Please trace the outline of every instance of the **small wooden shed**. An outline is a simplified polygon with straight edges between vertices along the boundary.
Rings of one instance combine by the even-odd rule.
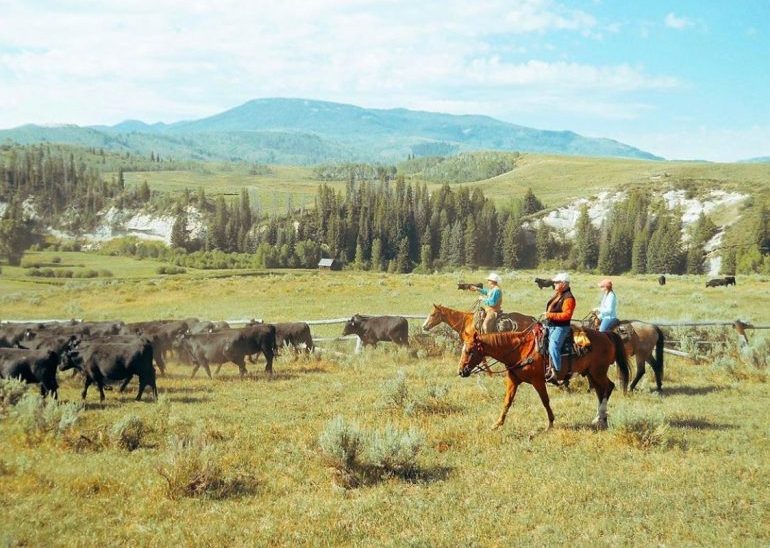
[[[324,258],[319,261],[318,266],[319,270],[326,270],[337,271],[341,270],[342,266],[339,260],[328,258]]]

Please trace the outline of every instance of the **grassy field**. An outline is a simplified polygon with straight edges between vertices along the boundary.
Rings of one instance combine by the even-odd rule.
[[[575,157],[535,154],[522,154],[514,170],[491,179],[466,184],[471,188],[480,187],[488,197],[502,204],[513,198],[522,198],[529,187],[549,207],[563,206],[578,198],[629,185],[641,185],[660,188],[670,184],[708,190],[716,187],[747,192],[754,194],[766,192],[770,187],[770,164],[722,164],[698,162],[652,161],[627,159]],[[186,188],[193,190],[203,186],[208,194],[224,193],[228,194],[239,193],[242,187],[250,190],[264,211],[284,212],[290,196],[294,207],[304,205],[311,206],[320,181],[312,179],[312,168],[297,166],[270,166],[272,173],[268,175],[250,175],[245,167],[233,166],[226,169],[212,166],[211,171],[135,172],[125,174],[127,185],[137,185],[146,179],[151,189],[168,192],[180,192]],[[344,190],[344,181],[330,184]],[[429,183],[429,188],[440,186]]]
[[[127,186],[137,186],[146,180],[151,190],[180,195],[186,188],[194,193],[202,187],[208,196],[215,196],[219,194],[238,195],[244,187],[248,189],[252,206],[266,213],[285,213],[290,203],[294,207],[312,207],[320,182],[312,178],[312,168],[296,166],[270,166],[271,174],[251,175],[246,167],[234,164],[221,166],[213,165],[210,170],[187,171],[166,171],[126,172],[124,176]],[[344,190],[344,182],[331,182],[331,186]]]
[[[0,422],[0,502],[9,510],[0,514],[0,541],[10,545],[160,544],[207,545],[441,545],[564,544],[767,545],[770,540],[770,413],[766,367],[747,366],[728,331],[725,345],[697,362],[667,356],[663,397],[650,393],[651,377],[631,396],[617,391],[609,402],[610,430],[597,432],[590,427],[597,401],[580,378],[569,392],[550,390],[557,427],[544,433],[547,419],[534,389],[522,386],[503,430],[489,431],[500,410],[504,385],[499,377],[456,377],[457,358],[440,339],[421,339],[406,351],[384,345],[356,356],[347,342],[308,358],[279,357],[272,379],[253,364],[249,380],[238,382],[236,367],[226,365],[220,377],[190,379],[185,365],[172,363],[169,376],[158,379],[161,403],[134,403],[132,394],[108,393],[104,406],[93,389],[77,423],[63,433],[39,434],[15,407]],[[145,261],[135,270],[123,259],[101,258],[100,268],[111,269],[114,278],[46,284],[17,277],[4,265],[0,280],[2,319],[62,317],[141,319],[194,316],[213,319],[260,317],[273,321],[346,317],[354,313],[427,314],[433,302],[467,310],[473,297],[454,288],[457,281],[481,281],[487,272],[416,275],[298,272],[244,272],[222,278],[188,275],[159,279]],[[621,316],[651,320],[747,320],[766,325],[770,299],[767,277],[739,277],[737,287],[704,290],[704,277],[671,277],[663,288],[651,277],[616,277]],[[398,449],[406,440],[386,434],[413,432],[419,451],[408,469],[369,464],[342,470],[322,447],[336,416],[370,440],[387,439]],[[505,308],[538,315],[549,295],[532,284],[533,272],[504,273]],[[577,316],[583,316],[598,302],[597,276],[576,275],[572,286],[578,300]],[[79,401],[80,382],[60,375],[62,401]],[[132,436],[139,447],[129,452],[120,427],[129,419],[143,426]],[[315,335],[339,335],[341,325],[313,329]],[[753,347],[761,349],[762,332],[750,332]],[[62,261],[85,262],[74,256]]]

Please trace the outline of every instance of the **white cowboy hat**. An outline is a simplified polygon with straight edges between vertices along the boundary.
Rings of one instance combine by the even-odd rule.
[[[554,276],[552,280],[554,282],[560,282],[569,283],[570,279],[569,280],[569,275],[565,272],[561,272]]]
[[[500,276],[496,273],[495,272],[491,272],[488,277],[487,280],[494,282],[497,284],[500,284],[501,280]]]

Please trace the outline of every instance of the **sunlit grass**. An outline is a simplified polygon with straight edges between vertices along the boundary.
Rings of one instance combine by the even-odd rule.
[[[172,361],[168,376],[158,378],[161,403],[135,402],[135,381],[124,395],[112,390],[102,406],[93,391],[76,425],[63,436],[43,436],[30,443],[10,416],[0,420],[0,502],[8,510],[0,515],[0,538],[10,544],[155,544],[253,544],[434,545],[569,544],[764,545],[770,540],[769,406],[765,376],[736,374],[749,365],[724,366],[719,362],[696,363],[667,356],[664,397],[650,392],[655,383],[645,378],[636,393],[625,396],[617,390],[609,401],[609,431],[596,431],[590,426],[598,403],[582,378],[573,382],[572,391],[550,390],[557,426],[546,434],[547,418],[535,390],[522,385],[503,429],[490,432],[502,406],[503,382],[499,377],[458,378],[456,355],[431,356],[418,349],[394,349],[385,343],[356,356],[346,341],[331,354],[328,342],[319,356],[295,359],[285,354],[276,361],[274,378],[264,374],[264,362],[247,366],[251,376],[241,383],[235,365],[225,365],[219,377],[189,379],[190,368]],[[204,318],[262,317],[274,321],[347,317],[355,313],[428,313],[432,302],[469,309],[473,297],[455,289],[457,280],[481,281],[487,271],[401,276],[365,273],[274,272],[260,276],[207,279],[146,277],[123,279],[121,267],[110,267],[116,279],[51,285],[28,283],[39,304],[31,304],[28,296],[9,298],[5,268],[0,280],[3,318],[61,317],[76,304],[85,318],[134,320],[195,315]],[[615,277],[622,315],[646,319],[745,319],[767,324],[767,279],[740,276],[736,287],[704,290],[702,277],[672,277],[664,288],[649,277]],[[414,432],[423,443],[408,474],[363,474],[361,482],[343,483],[322,449],[320,437],[337,415],[366,432]],[[550,293],[536,288],[532,272],[504,273],[505,308],[538,315]],[[578,316],[593,308],[598,297],[595,276],[574,275],[573,288],[578,300]],[[60,374],[60,401],[79,401],[81,381]],[[340,335],[342,325],[313,326],[314,335]],[[194,463],[184,443],[203,448]]]

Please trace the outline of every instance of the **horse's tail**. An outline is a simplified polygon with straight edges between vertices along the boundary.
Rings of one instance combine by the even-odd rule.
[[[628,363],[623,342],[621,338],[617,333],[611,331],[604,333],[609,336],[615,347],[615,361],[618,366],[619,375],[624,394],[626,392],[630,376]]]
[[[655,371],[658,375],[661,380],[663,376],[664,360],[664,347],[665,337],[661,329],[655,324],[655,328],[658,336],[656,344],[655,353],[655,363],[653,366]]]

